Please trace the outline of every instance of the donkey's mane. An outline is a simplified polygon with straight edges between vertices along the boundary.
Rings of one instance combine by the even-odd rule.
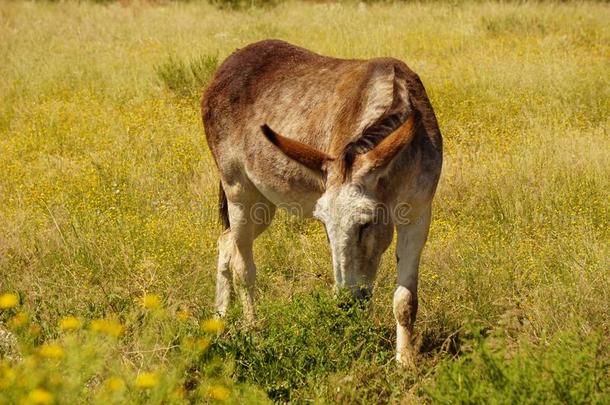
[[[370,126],[364,130],[361,136],[347,144],[343,150],[341,158],[342,162],[342,173],[344,181],[350,179],[353,164],[357,156],[371,150],[390,134],[406,121],[409,115],[410,111],[405,109],[397,112],[382,116]]]

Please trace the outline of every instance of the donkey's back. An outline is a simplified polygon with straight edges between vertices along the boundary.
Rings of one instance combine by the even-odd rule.
[[[339,151],[352,138],[359,137],[364,129],[389,114],[402,110],[404,119],[410,110],[407,87],[417,87],[418,78],[404,63],[392,58],[378,58],[367,60],[351,60],[322,56],[305,49],[277,40],[265,40],[236,51],[223,62],[205,93],[202,104],[203,117],[207,139],[213,153],[217,153],[220,144],[227,140],[234,148],[242,145],[243,138],[252,135],[260,140],[259,126],[264,122],[272,124],[274,128],[290,137],[329,153]],[[419,93],[421,89],[410,89]]]

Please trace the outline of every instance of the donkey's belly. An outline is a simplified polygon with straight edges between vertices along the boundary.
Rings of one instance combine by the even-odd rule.
[[[278,208],[283,209],[294,215],[302,217],[311,217],[316,203],[322,193],[320,186],[317,181],[312,179],[307,176],[295,176],[285,177],[281,174],[277,173],[266,173],[264,177],[250,172],[247,175],[261,194]]]

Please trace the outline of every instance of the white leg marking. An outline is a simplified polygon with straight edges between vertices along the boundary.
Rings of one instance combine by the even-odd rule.
[[[416,316],[418,303],[417,292],[419,263],[421,254],[427,238],[431,217],[431,210],[429,206],[415,223],[397,227],[397,248],[398,286],[394,295],[393,307],[397,328],[396,360],[400,363],[406,365],[414,365],[415,353],[412,342],[413,328]]]
[[[231,273],[230,266],[231,254],[233,250],[233,246],[230,229],[228,229],[218,238],[218,252],[219,250],[216,284],[215,309],[216,315],[223,318],[225,316],[230,302],[231,288]]]

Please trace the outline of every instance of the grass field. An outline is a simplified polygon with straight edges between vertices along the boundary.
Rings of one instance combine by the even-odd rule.
[[[610,403],[610,6],[603,3],[440,3],[382,4],[284,3],[273,8],[222,10],[199,2],[168,4],[1,2],[0,13],[0,403],[177,403],[196,402],[263,403],[269,400],[326,403]],[[256,243],[259,324],[254,332],[242,328],[237,305],[224,326],[211,322],[217,238],[222,230],[216,219],[217,173],[203,136],[198,99],[216,64],[238,47],[268,37],[284,39],[324,54],[345,57],[397,56],[423,78],[445,138],[445,163],[434,207],[434,218],[420,273],[420,310],[416,327],[420,353],[416,370],[398,369],[393,361],[394,321],[390,308],[396,279],[392,251],[385,255],[370,306],[341,310],[333,297],[330,258],[322,225],[281,214]]]

